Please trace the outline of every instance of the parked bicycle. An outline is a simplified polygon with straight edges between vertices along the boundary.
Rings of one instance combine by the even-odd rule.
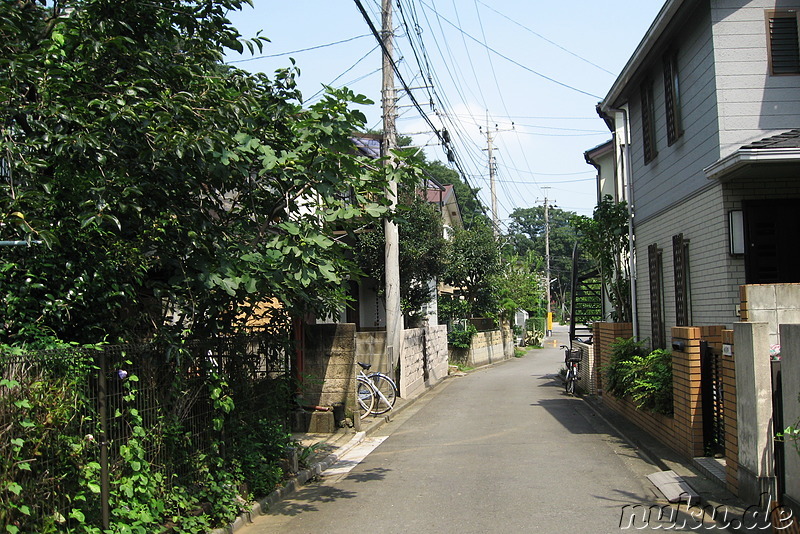
[[[574,395],[576,384],[580,377],[579,373],[580,369],[581,355],[581,350],[568,347],[562,344],[561,348],[565,349],[565,363],[566,367],[565,384],[565,390],[567,394]]]
[[[388,375],[378,372],[364,373],[369,370],[372,364],[357,362],[361,368],[357,377],[357,398],[361,415],[363,417],[370,415],[380,415],[392,409],[395,403],[397,395],[397,388],[395,383]]]

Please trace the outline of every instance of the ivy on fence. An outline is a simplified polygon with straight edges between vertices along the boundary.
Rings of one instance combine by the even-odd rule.
[[[182,358],[166,359],[167,351],[151,346],[123,347],[68,347],[36,354],[0,346],[0,531],[11,534],[72,533],[98,534],[102,532],[148,534],[155,532],[198,533],[230,522],[249,500],[268,494],[284,480],[283,459],[292,442],[286,425],[291,389],[287,369],[268,369],[266,355],[247,351],[257,344],[248,339],[200,343],[179,348]]]

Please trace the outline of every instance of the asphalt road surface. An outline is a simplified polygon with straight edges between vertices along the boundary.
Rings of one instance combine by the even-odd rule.
[[[464,377],[451,378],[402,412],[363,444],[360,463],[326,471],[320,480],[308,484],[242,530],[242,534],[300,533],[351,534],[355,532],[398,533],[616,533],[641,527],[657,528],[654,516],[650,525],[629,522],[633,505],[662,505],[666,502],[645,476],[659,470],[642,459],[581,399],[566,396],[558,372],[563,366],[563,351],[557,347],[566,340],[566,332],[557,330],[544,349],[531,350],[523,357],[471,372]],[[691,525],[681,529],[679,523],[659,525],[674,531],[691,531]]]

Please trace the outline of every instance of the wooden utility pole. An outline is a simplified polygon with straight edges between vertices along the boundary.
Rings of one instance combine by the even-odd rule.
[[[546,296],[547,306],[546,329],[546,335],[548,336],[552,334],[552,321],[551,298],[550,259],[549,234],[549,204],[547,194],[548,186],[544,186],[541,188],[545,191],[544,202],[545,226],[545,236],[546,280]]]
[[[397,224],[387,218],[384,222],[385,244],[385,295],[386,317],[386,354],[392,368],[396,367],[401,353],[402,335],[404,327],[400,304],[399,269],[399,237]],[[382,154],[389,158],[385,164],[394,166],[394,162],[391,151],[396,148],[395,104],[395,82],[392,57],[393,51],[392,0],[382,0],[382,30],[381,35],[384,51],[382,65],[382,99],[383,123]],[[387,188],[387,196],[390,201],[390,210],[394,211],[397,201],[397,181],[391,180]]]
[[[499,234],[499,228],[497,204],[497,199],[495,179],[495,166],[493,152],[493,140],[489,120],[488,109],[487,111],[486,119],[487,121],[487,144],[488,160],[490,183],[491,201],[491,205],[493,225],[493,231],[495,239],[497,239]]]

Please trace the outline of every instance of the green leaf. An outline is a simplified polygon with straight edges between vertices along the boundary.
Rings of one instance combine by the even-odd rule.
[[[71,519],[74,519],[81,523],[85,523],[85,514],[80,510],[76,509],[72,509],[69,514]]]
[[[22,491],[22,486],[15,482],[10,482],[7,486],[7,490],[13,493],[18,496],[19,496]]]

